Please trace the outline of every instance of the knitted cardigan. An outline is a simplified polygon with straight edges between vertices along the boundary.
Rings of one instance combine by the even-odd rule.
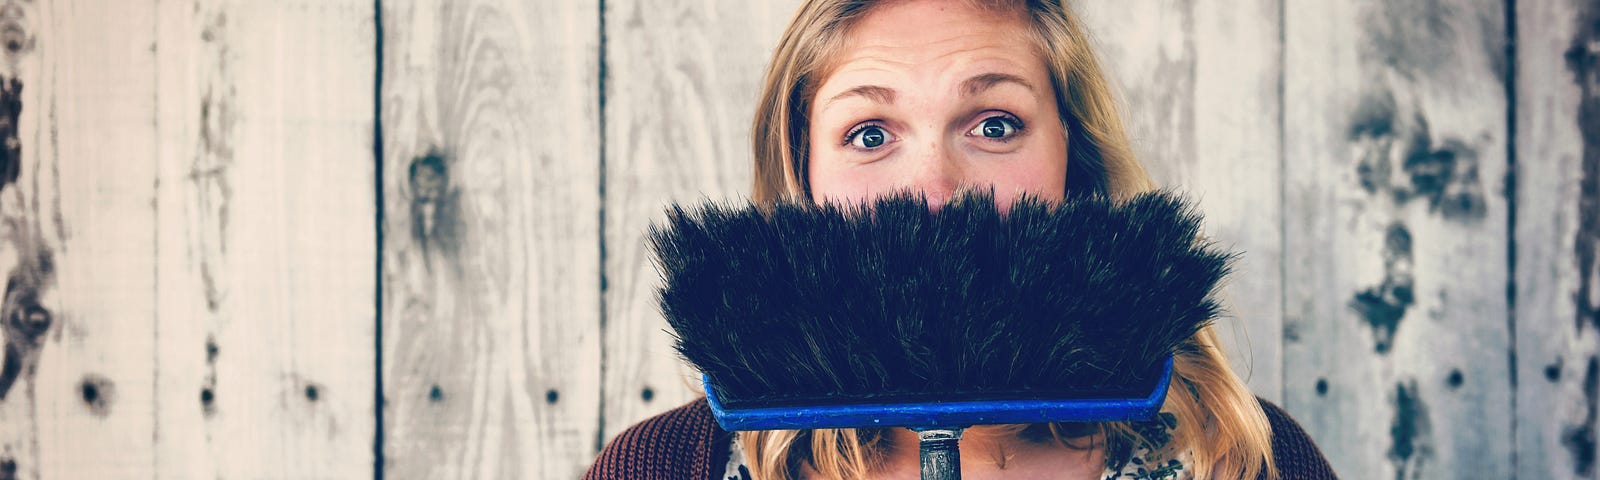
[[[602,451],[583,478],[587,480],[611,479],[664,480],[702,480],[718,478],[726,463],[733,434],[722,430],[715,422],[709,407],[703,397],[683,406],[633,425],[611,441]],[[1273,460],[1283,480],[1309,479],[1316,480],[1336,478],[1328,462],[1301,427],[1280,408],[1267,401],[1259,401],[1271,425]]]

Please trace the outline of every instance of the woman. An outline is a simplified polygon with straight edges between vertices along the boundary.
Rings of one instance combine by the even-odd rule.
[[[997,203],[1008,206],[1019,194],[1058,199],[1071,193],[1100,192],[1122,199],[1153,186],[1131,153],[1107,85],[1080,23],[1056,0],[974,1],[946,0],[808,0],[789,25],[770,64],[753,127],[755,158],[754,199],[759,202],[800,199],[857,203],[891,191],[910,189],[924,194],[935,207],[964,187],[992,188]],[[968,429],[961,451],[964,478],[1332,478],[1332,470],[1301,429],[1278,408],[1254,398],[1230,368],[1209,327],[1189,340],[1196,347],[1176,358],[1173,384],[1163,409],[1166,429],[1124,423],[981,426]],[[588,478],[918,478],[916,434],[904,429],[853,429],[727,433],[716,427],[704,400],[699,400],[634,426],[611,442],[588,473]]]

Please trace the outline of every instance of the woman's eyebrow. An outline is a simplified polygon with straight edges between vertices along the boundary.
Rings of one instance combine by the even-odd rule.
[[[960,90],[964,96],[973,96],[1002,83],[1015,83],[1033,92],[1036,92],[1033,86],[1020,76],[1005,73],[991,72],[973,76],[963,81]]]
[[[890,104],[894,103],[896,95],[896,91],[890,88],[876,85],[861,85],[849,89],[834,96],[827,101],[823,106],[825,108],[829,105],[842,99],[854,96],[862,97],[875,102],[885,104]]]

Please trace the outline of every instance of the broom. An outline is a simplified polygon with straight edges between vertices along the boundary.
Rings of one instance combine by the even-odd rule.
[[[658,298],[682,356],[704,374],[707,399],[719,424],[727,431],[873,427],[905,427],[918,431],[923,479],[960,478],[958,442],[964,427],[984,424],[1153,420],[1165,399],[1175,353],[1220,313],[1212,291],[1227,271],[1231,255],[1199,240],[1200,217],[1182,199],[1168,192],[1145,192],[1123,202],[1092,194],[1054,203],[1023,197],[1002,213],[989,192],[968,192],[936,210],[915,194],[897,194],[858,205],[782,202],[768,207],[707,204],[692,208],[669,206],[666,224],[652,226],[649,238],[663,281]]]

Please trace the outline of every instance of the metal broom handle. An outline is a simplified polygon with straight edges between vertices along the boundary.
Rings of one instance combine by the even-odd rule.
[[[959,442],[963,431],[962,427],[951,429],[933,429],[917,430],[920,446],[921,480],[957,480],[961,478]]]

